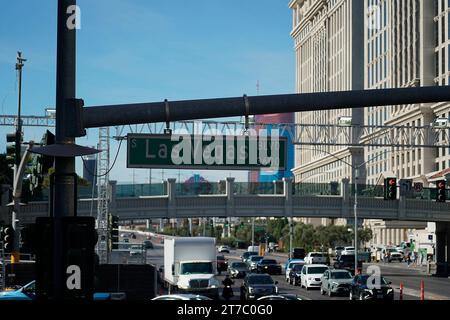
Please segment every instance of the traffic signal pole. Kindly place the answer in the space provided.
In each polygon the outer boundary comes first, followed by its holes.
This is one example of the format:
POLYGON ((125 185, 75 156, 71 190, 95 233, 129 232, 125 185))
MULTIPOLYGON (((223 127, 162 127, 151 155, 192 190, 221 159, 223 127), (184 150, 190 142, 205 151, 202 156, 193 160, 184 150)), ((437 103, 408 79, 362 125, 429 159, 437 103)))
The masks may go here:
POLYGON ((431 86, 427 87, 384 89, 308 93, 262 96, 248 96, 228 98, 179 101, 170 101, 90 107, 80 109, 80 123, 73 123, 70 125, 86 128, 92 128, 121 125, 155 123, 189 120, 278 113, 286 113, 322 110, 349 109, 376 106, 394 105, 450 101, 450 86, 431 86))
MULTIPOLYGON (((67 135, 65 130, 74 119, 69 118, 70 113, 68 99, 75 98, 76 88, 76 28, 70 28, 68 23, 71 13, 68 13, 68 8, 76 6, 76 0, 58 0, 57 41, 57 66, 56 89, 56 144, 75 144, 75 138, 67 135)), ((70 217, 75 216, 74 178, 68 175, 75 173, 75 157, 55 157, 55 174, 54 195, 53 204, 54 208, 53 253, 53 272, 52 297, 59 299, 64 298, 65 280, 65 272, 63 262, 63 236, 62 231, 63 227, 62 222, 63 217, 70 217)))
MULTIPOLYGON (((14 174, 14 179, 13 183, 15 187, 18 182, 21 186, 21 181, 23 174, 20 176, 21 154, 22 132, 21 110, 22 98, 22 70, 26 59, 22 58, 22 52, 18 51, 17 56, 16 69, 18 73, 18 115, 16 127, 15 144, 15 160, 13 176, 14 174)), ((18 217, 20 206, 20 197, 15 196, 16 191, 14 188, 13 195, 13 206, 11 218, 11 224, 13 228, 15 233, 14 238, 13 248, 11 256, 11 262, 12 264, 16 263, 20 261, 20 232, 18 222, 18 217)))

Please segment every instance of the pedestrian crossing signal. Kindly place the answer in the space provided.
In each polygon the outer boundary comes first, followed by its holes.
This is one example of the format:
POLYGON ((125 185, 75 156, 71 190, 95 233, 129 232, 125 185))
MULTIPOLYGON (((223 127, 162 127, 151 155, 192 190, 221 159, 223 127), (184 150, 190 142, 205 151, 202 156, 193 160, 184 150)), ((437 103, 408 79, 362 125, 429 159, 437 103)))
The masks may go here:
POLYGON ((388 178, 384 180, 384 199, 387 200, 396 200, 397 198, 397 182, 396 178, 388 178))

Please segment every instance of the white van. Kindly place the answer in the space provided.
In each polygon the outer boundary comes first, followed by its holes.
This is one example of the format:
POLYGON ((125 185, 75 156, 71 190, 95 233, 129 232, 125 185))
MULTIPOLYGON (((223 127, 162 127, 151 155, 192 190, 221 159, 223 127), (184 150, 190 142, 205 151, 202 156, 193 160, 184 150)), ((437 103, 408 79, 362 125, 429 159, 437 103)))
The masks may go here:
POLYGON ((259 252, 259 246, 249 246, 247 250, 249 252, 259 252))

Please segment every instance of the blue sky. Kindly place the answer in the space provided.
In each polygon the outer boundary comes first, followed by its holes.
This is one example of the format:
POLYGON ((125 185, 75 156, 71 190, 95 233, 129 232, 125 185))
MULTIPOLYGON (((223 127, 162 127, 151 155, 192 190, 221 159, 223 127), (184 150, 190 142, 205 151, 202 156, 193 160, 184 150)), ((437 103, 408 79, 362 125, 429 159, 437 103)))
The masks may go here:
MULTIPOLYGON (((260 81, 260 94, 293 93, 295 86, 295 70, 293 42, 290 36, 292 20, 287 0, 190 0, 78 0, 81 11, 81 29, 77 34, 77 96, 84 99, 87 106, 126 103, 236 96, 256 94, 256 81, 260 81)), ((20 1, 2 1, 0 12, 0 114, 17 114, 17 90, 16 73, 14 68, 16 52, 21 49, 27 61, 24 69, 23 92, 23 115, 43 115, 45 107, 53 107, 55 102, 56 20, 56 0, 24 0, 20 1)), ((109 178, 122 182, 129 181, 148 182, 148 170, 126 169, 126 147, 122 149, 109 178)), ((212 181, 231 175, 242 181, 246 179, 246 172, 213 171, 200 173, 212 181)), ((97 129, 90 129, 86 138, 78 139, 77 143, 85 145, 97 145, 97 129)), ((45 128, 25 128, 25 139, 40 140, 45 128)), ((5 134, 13 128, 0 127, 0 150, 5 150, 5 134)), ((178 178, 179 172, 166 170, 163 176, 178 178)), ((154 169, 152 175, 154 180, 160 180, 161 170, 154 169)), ((111 158, 115 156, 118 144, 112 143, 111 158)), ((181 171, 182 180, 191 175, 192 171, 181 171)), ((78 159, 77 169, 81 174, 81 165, 78 159)))

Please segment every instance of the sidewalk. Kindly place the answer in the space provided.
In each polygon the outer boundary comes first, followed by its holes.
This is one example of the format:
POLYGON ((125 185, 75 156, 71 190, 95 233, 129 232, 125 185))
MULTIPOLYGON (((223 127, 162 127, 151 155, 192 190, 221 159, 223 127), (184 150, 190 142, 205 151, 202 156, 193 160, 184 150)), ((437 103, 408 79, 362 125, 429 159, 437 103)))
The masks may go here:
POLYGON ((366 264, 388 266, 387 267, 402 269, 407 269, 420 271, 424 273, 427 273, 427 265, 417 265, 411 264, 408 266, 406 262, 393 262, 389 263, 383 262, 372 262, 370 263, 364 263, 366 264))

